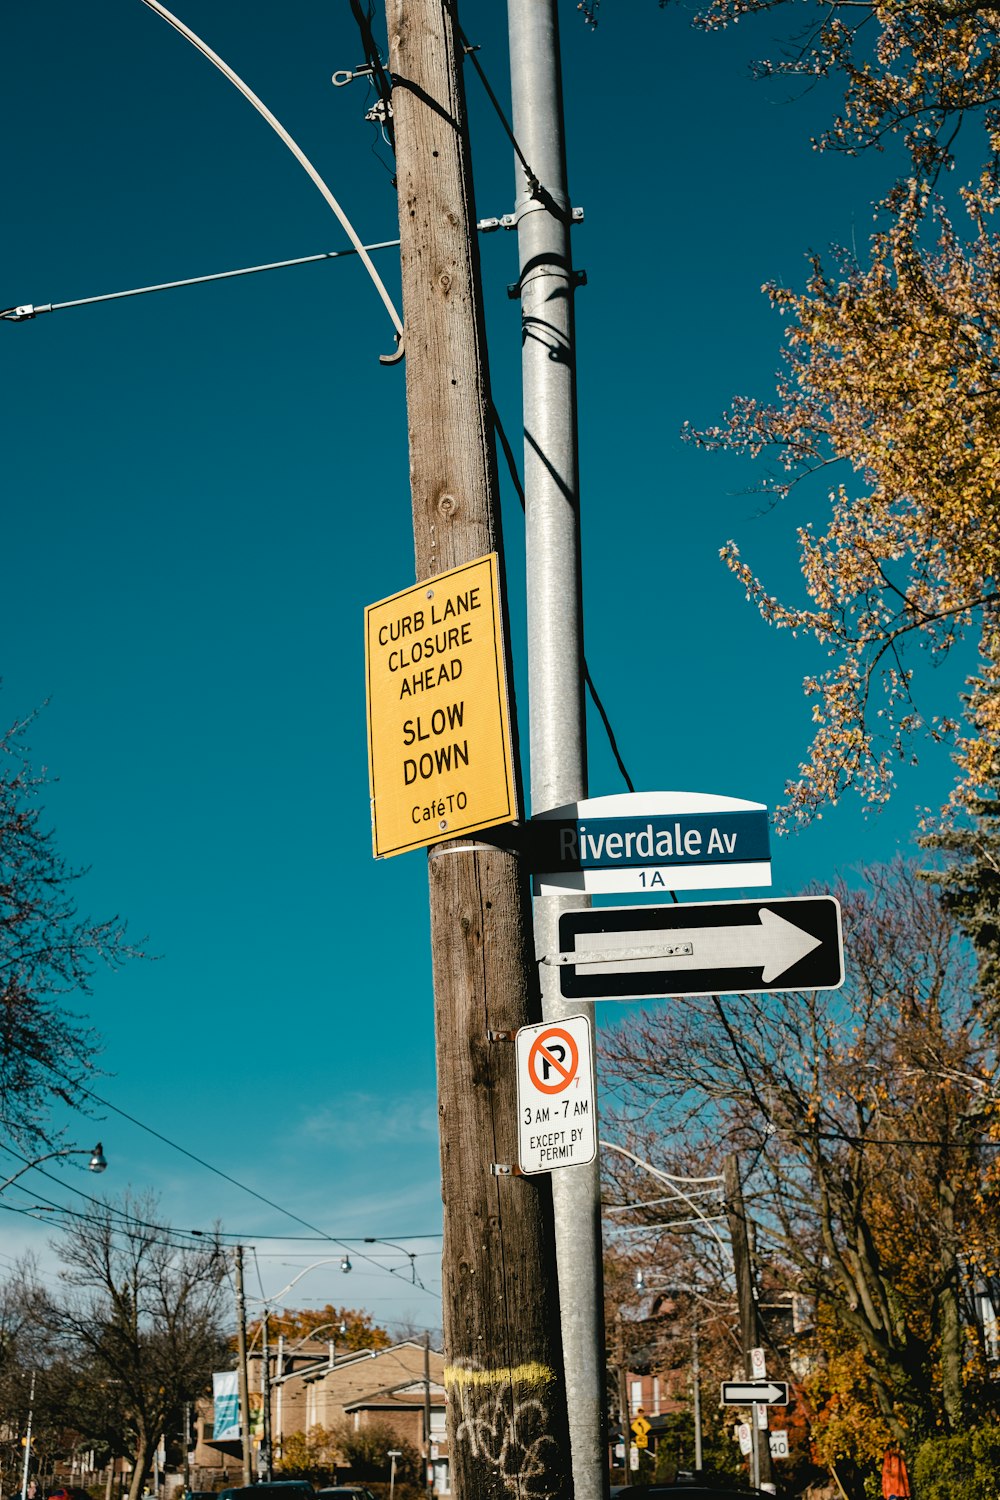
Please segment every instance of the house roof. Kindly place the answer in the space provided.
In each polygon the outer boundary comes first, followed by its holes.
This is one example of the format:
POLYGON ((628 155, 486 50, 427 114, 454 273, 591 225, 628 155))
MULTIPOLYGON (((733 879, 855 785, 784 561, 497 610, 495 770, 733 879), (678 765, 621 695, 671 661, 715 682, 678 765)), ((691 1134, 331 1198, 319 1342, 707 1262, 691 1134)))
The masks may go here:
MULTIPOLYGON (((344 1411, 351 1411, 367 1408, 393 1409, 413 1407, 422 1408, 425 1400, 423 1382, 382 1389, 344 1403, 344 1411)), ((431 1381, 430 1386, 430 1399, 432 1406, 442 1407, 446 1399, 444 1386, 431 1381)))
MULTIPOLYGON (((298 1375, 304 1385, 322 1385, 328 1399, 345 1408, 374 1392, 380 1395, 409 1386, 419 1386, 422 1393, 425 1350, 423 1344, 407 1340, 383 1350, 374 1351, 340 1360, 332 1368, 325 1360, 298 1375)), ((439 1386, 443 1383, 444 1359, 442 1352, 431 1350, 429 1357, 431 1382, 439 1386)))

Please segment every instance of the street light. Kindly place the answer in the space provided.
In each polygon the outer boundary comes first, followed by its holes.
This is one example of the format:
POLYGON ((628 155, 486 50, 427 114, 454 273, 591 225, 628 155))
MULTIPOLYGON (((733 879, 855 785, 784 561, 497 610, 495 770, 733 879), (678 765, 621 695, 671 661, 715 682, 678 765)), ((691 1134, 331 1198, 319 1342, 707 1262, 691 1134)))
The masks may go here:
POLYGON ((103 1173, 107 1167, 107 1162, 104 1156, 101 1141, 93 1148, 66 1147, 48 1152, 37 1158, 24 1164, 19 1170, 0 1184, 0 1194, 27 1171, 50 1159, 75 1154, 89 1155, 88 1169, 95 1173, 103 1173))
MULTIPOLYGON (((65 1147, 50 1151, 26 1163, 0 1185, 0 1195, 20 1177, 33 1168, 48 1160, 58 1157, 79 1154, 89 1155, 88 1169, 96 1173, 102 1173, 107 1167, 107 1162, 104 1156, 101 1141, 92 1148, 65 1147)), ((27 1429, 24 1441, 24 1454, 21 1489, 21 1500, 26 1500, 32 1440, 33 1413, 35 1390, 35 1375, 33 1372, 29 1400, 29 1409, 27 1429)))
MULTIPOLYGON (((89 1155, 88 1169, 99 1174, 106 1170, 107 1162, 104 1156, 101 1141, 92 1148, 65 1147, 48 1152, 37 1158, 24 1164, 20 1169, 5 1180, 0 1186, 0 1194, 26 1172, 46 1161, 57 1157, 78 1154, 89 1155)), ((24 1455, 21 1490, 21 1500, 26 1500, 32 1439, 33 1412, 35 1389, 35 1376, 33 1372, 30 1391, 28 1423, 24 1444, 24 1455)))
MULTIPOLYGON (((700 1380, 699 1337, 699 1324, 697 1307, 693 1305, 691 1315, 691 1330, 692 1352, 691 1363, 693 1402, 694 1450, 694 1464, 696 1473, 700 1473, 703 1465, 703 1448, 700 1380)), ((711 1307, 715 1305, 693 1286, 668 1280, 655 1287, 648 1283, 641 1268, 636 1268, 634 1284, 637 1292, 642 1293, 659 1289, 671 1292, 682 1292, 711 1307)))
MULTIPOLYGON (((694 1200, 692 1194, 697 1187, 720 1184, 725 1180, 718 1174, 702 1177, 679 1176, 662 1171, 634 1153, 614 1143, 601 1140, 601 1147, 624 1157, 665 1184, 673 1196, 673 1202, 681 1201, 691 1209, 695 1217, 686 1223, 705 1226, 724 1250, 724 1245, 712 1222, 714 1215, 706 1215, 694 1200), (685 1192, 680 1183, 692 1189, 692 1193, 685 1192)), ((700 1386, 700 1370, 697 1309, 694 1309, 692 1323, 692 1370, 694 1449, 695 1472, 700 1474, 703 1461, 700 1386)), ((648 1289, 642 1269, 638 1267, 635 1274, 635 1291, 642 1292, 648 1289)), ((686 1292, 701 1301, 708 1302, 695 1287, 675 1285, 672 1289, 686 1292)), ((649 1225, 654 1229, 671 1228, 669 1223, 649 1225)), ((623 1413, 622 1423, 624 1443, 627 1413, 623 1413)))

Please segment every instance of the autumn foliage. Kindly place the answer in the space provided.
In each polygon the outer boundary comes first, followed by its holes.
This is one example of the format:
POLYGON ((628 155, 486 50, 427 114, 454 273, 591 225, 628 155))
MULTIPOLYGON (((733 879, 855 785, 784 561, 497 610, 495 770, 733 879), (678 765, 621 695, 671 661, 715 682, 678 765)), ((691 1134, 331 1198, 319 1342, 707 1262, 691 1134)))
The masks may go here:
MULTIPOLYGON (((913 754, 922 736, 954 737, 959 776, 952 806, 964 806, 990 773, 1000 742, 1000 602, 995 516, 1000 462, 1000 247, 996 231, 1000 153, 1000 44, 996 11, 975 3, 866 4, 835 0, 812 8, 816 24, 789 39, 780 58, 759 63, 759 72, 807 79, 836 76, 843 83, 843 105, 816 145, 853 154, 895 139, 905 166, 877 206, 877 228, 864 257, 840 249, 812 259, 804 289, 766 285, 765 292, 787 322, 785 360, 773 401, 737 398, 722 423, 687 435, 706 448, 726 447, 761 461, 759 488, 782 499, 811 477, 828 481, 829 520, 797 530, 808 604, 783 602, 769 592, 766 577, 730 542, 722 555, 769 623, 813 635, 828 653, 829 666, 805 681, 816 727, 808 756, 788 783, 783 821, 805 821, 852 786, 871 804, 889 796, 896 762, 913 754), (940 660, 968 635, 979 654, 961 727, 958 702, 937 703, 917 667, 919 649, 940 660)), ((783 12, 790 0, 712 0, 699 22, 712 29, 755 11, 783 12)))
POLYGON ((605 1034, 603 1049, 608 1101, 602 1132, 665 1168, 679 1186, 669 1189, 626 1167, 606 1165, 609 1201, 633 1207, 610 1215, 627 1270, 644 1265, 651 1284, 671 1287, 676 1320, 689 1300, 702 1332, 702 1359, 721 1380, 733 1378, 732 1268, 711 1185, 731 1152, 742 1162, 746 1205, 754 1223, 761 1302, 775 1310, 768 1374, 795 1382, 809 1425, 812 1458, 845 1481, 863 1465, 875 1465, 890 1438, 914 1453, 922 1440, 997 1416, 997 1396, 974 1295, 1000 1279, 1000 1184, 996 1162, 998 1049, 980 1026, 971 963, 932 887, 902 863, 866 871, 860 889, 839 888, 852 964, 842 992, 688 998, 650 1010, 605 1034), (793 1327, 793 1309, 804 1302, 813 1312, 793 1327))

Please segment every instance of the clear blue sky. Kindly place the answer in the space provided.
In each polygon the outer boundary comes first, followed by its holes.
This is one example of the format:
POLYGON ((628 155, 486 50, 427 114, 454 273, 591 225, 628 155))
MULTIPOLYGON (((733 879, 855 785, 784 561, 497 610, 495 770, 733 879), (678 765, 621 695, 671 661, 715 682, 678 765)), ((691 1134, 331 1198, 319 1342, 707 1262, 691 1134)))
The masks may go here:
MULTIPOLYGON (((390 322, 355 259, 77 309, 0 327, 6 410, 0 713, 10 720, 49 700, 30 737, 36 759, 58 777, 46 800, 64 855, 91 868, 79 896, 94 917, 121 911, 159 960, 98 976, 88 1014, 105 1038, 103 1097, 293 1214, 348 1242, 376 1235, 415 1250, 426 1286, 438 1287, 437 1244, 440 1217, 425 861, 419 853, 375 864, 369 850, 362 607, 414 582, 402 371, 377 364, 392 345, 390 322)), ((767 512, 750 492, 753 467, 684 446, 680 426, 712 423, 735 392, 769 393, 782 329, 759 289, 767 278, 801 285, 809 249, 865 241, 885 163, 819 156, 809 147, 835 96, 821 87, 797 101, 749 77, 750 58, 773 45, 781 15, 707 38, 690 30, 690 11, 645 0, 604 0, 596 33, 567 2, 563 16, 570 185, 587 218, 574 243, 589 283, 578 299, 586 653, 637 788, 709 791, 775 804, 807 748, 810 724, 800 680, 817 662, 808 644, 767 630, 717 558, 730 537, 778 590, 798 596, 794 525, 822 511, 822 494, 767 512)), ((345 235, 288 151, 222 76, 138 0, 37 0, 5 14, 3 304, 54 302, 343 247, 345 235)), ((397 234, 388 149, 364 120, 365 85, 333 89, 329 75, 363 61, 346 0, 177 0, 178 14, 248 80, 310 155, 368 242, 397 234)), ((156 1188, 164 1217, 180 1228, 223 1226, 256 1243, 263 1290, 273 1296, 303 1266, 339 1248, 258 1238, 310 1231, 111 1112, 97 1122, 54 1116, 81 1143, 101 1135, 111 1164, 101 1188, 156 1188)), ((904 779, 889 811, 867 819, 853 800, 773 851, 776 895, 908 848, 916 805, 944 798, 950 766, 941 754, 904 779)), ((498 233, 481 244, 496 403, 510 432, 520 425, 515 235, 498 233)), ((378 1319, 439 1325, 440 1301, 360 1260, 350 1278, 335 1263, 303 1277, 289 1302, 363 1305, 378 1319)), ((499 216, 514 206, 510 147, 470 73, 479 216, 499 216)), ((508 97, 504 7, 466 4, 462 21, 501 100, 508 97)), ((509 485, 504 498, 518 695, 525 702, 522 519, 509 485)), ((591 794, 623 789, 596 717, 591 726, 591 794)), ((47 1232, 10 1212, 0 1219, 0 1263, 47 1232)), ((21 1206, 95 1184, 67 1169, 57 1186, 26 1177, 21 1206)), ((378 263, 395 290, 395 252, 378 263)))

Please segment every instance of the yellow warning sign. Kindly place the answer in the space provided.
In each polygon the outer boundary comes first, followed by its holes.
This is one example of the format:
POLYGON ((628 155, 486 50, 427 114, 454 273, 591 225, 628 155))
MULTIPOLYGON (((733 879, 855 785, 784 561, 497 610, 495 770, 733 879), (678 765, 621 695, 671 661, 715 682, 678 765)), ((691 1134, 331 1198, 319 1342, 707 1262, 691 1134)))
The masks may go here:
POLYGON ((389 856, 518 818, 502 631, 497 556, 493 554, 455 568, 365 608, 369 767, 374 855, 389 856))
POLYGON ((631 1430, 634 1435, 633 1439, 635 1447, 645 1449, 648 1445, 648 1434, 651 1429, 651 1424, 641 1411, 631 1423, 631 1430))

